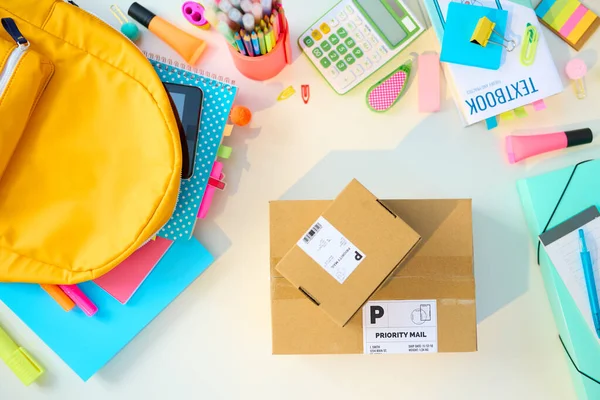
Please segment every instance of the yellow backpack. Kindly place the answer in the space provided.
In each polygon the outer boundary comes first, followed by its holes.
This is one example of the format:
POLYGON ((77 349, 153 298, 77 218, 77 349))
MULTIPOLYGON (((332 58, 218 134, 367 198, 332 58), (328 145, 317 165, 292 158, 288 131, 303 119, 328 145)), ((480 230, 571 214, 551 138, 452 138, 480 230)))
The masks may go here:
POLYGON ((182 155, 178 125, 167 93, 151 65, 134 44, 104 22, 63 0, 1 0, 0 8, 4 29, 0 28, 0 281, 70 284, 93 279, 111 270, 147 241, 167 223, 175 207, 181 179, 182 155))

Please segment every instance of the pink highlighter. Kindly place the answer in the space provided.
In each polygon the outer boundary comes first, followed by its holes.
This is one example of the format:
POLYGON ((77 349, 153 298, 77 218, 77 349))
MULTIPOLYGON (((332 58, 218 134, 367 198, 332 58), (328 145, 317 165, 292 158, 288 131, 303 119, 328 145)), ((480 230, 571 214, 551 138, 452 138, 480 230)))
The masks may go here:
POLYGON ((65 293, 86 315, 90 317, 96 314, 98 310, 97 306, 93 302, 75 285, 58 285, 65 293))
POLYGON ((524 136, 506 136, 506 150, 509 161, 512 165, 529 157, 557 150, 591 143, 593 140, 593 135, 591 129, 586 128, 571 131, 540 135, 524 136))

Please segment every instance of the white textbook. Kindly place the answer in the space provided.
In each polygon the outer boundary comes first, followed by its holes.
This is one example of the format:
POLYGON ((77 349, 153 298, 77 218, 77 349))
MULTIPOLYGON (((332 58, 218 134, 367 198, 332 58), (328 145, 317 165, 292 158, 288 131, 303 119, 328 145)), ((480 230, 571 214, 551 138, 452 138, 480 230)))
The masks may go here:
MULTIPOLYGON (((562 92, 563 85, 553 60, 539 22, 529 0, 454 0, 463 3, 470 3, 472 7, 481 7, 500 8, 508 12, 508 21, 505 36, 517 42, 517 47, 511 52, 504 51, 502 63, 498 70, 491 70, 456 64, 443 63, 447 79, 461 115, 467 126, 562 92), (520 63, 521 46, 528 23, 536 27, 539 37, 534 65, 525 66, 520 63)), ((424 4, 439 42, 443 41, 445 19, 449 5, 453 0, 424 0, 424 4)))

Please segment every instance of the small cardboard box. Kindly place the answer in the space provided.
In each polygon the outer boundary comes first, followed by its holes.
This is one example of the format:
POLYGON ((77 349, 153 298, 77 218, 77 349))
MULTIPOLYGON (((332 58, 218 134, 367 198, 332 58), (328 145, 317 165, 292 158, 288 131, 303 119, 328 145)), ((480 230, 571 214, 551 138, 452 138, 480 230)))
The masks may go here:
POLYGON ((342 328, 321 311, 278 272, 275 267, 311 224, 327 209, 332 201, 275 201, 270 204, 272 343, 273 354, 341 354, 364 353, 466 352, 477 351, 477 340, 471 204, 471 200, 381 200, 385 205, 422 235, 422 241, 412 254, 371 298, 367 304, 342 328), (401 316, 403 307, 407 313, 401 316), (369 343, 374 339, 381 343, 369 343), (399 330, 398 326, 409 326, 399 330))
POLYGON ((306 221, 303 232, 296 237, 294 242, 289 243, 288 251, 276 268, 288 281, 335 321, 339 326, 344 326, 357 311, 404 259, 420 240, 420 236, 400 218, 380 203, 376 197, 357 181, 353 180, 323 212, 320 216, 311 221, 306 221))

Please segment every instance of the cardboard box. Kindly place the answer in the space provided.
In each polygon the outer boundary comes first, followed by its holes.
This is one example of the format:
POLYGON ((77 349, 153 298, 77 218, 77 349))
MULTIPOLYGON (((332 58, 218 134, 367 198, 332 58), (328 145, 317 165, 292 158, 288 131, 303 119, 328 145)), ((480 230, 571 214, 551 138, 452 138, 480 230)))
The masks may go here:
MULTIPOLYGON (((417 300, 412 316, 436 319, 436 348, 430 347, 426 341, 432 338, 407 338, 418 342, 412 344, 405 338, 390 338, 389 346, 401 344, 404 348, 368 347, 366 352, 468 352, 477 350, 475 287, 473 268, 471 200, 381 200, 384 204, 417 231, 422 237, 422 241, 411 255, 370 300, 384 301, 395 300, 417 300), (424 300, 425 310, 419 310, 420 300, 424 300), (427 310, 432 304, 436 310, 427 310)), ((276 265, 306 230, 330 205, 332 201, 275 201, 270 204, 270 212, 272 339, 272 354, 343 354, 364 352, 363 318, 369 327, 371 318, 380 314, 375 307, 371 316, 370 302, 342 328, 334 322, 276 271, 276 265)), ((431 334, 431 322, 415 321, 423 326, 428 325, 431 334)), ((385 318, 376 318, 376 325, 385 318)), ((396 329, 386 331, 393 335, 396 329)))
POLYGON ((299 232, 293 242, 289 242, 288 251, 277 266, 277 271, 304 295, 328 315, 340 326, 344 326, 365 302, 405 258, 420 240, 420 236, 400 218, 380 203, 376 197, 357 181, 353 180, 321 214, 312 220, 306 220, 303 225, 304 230, 299 232))

